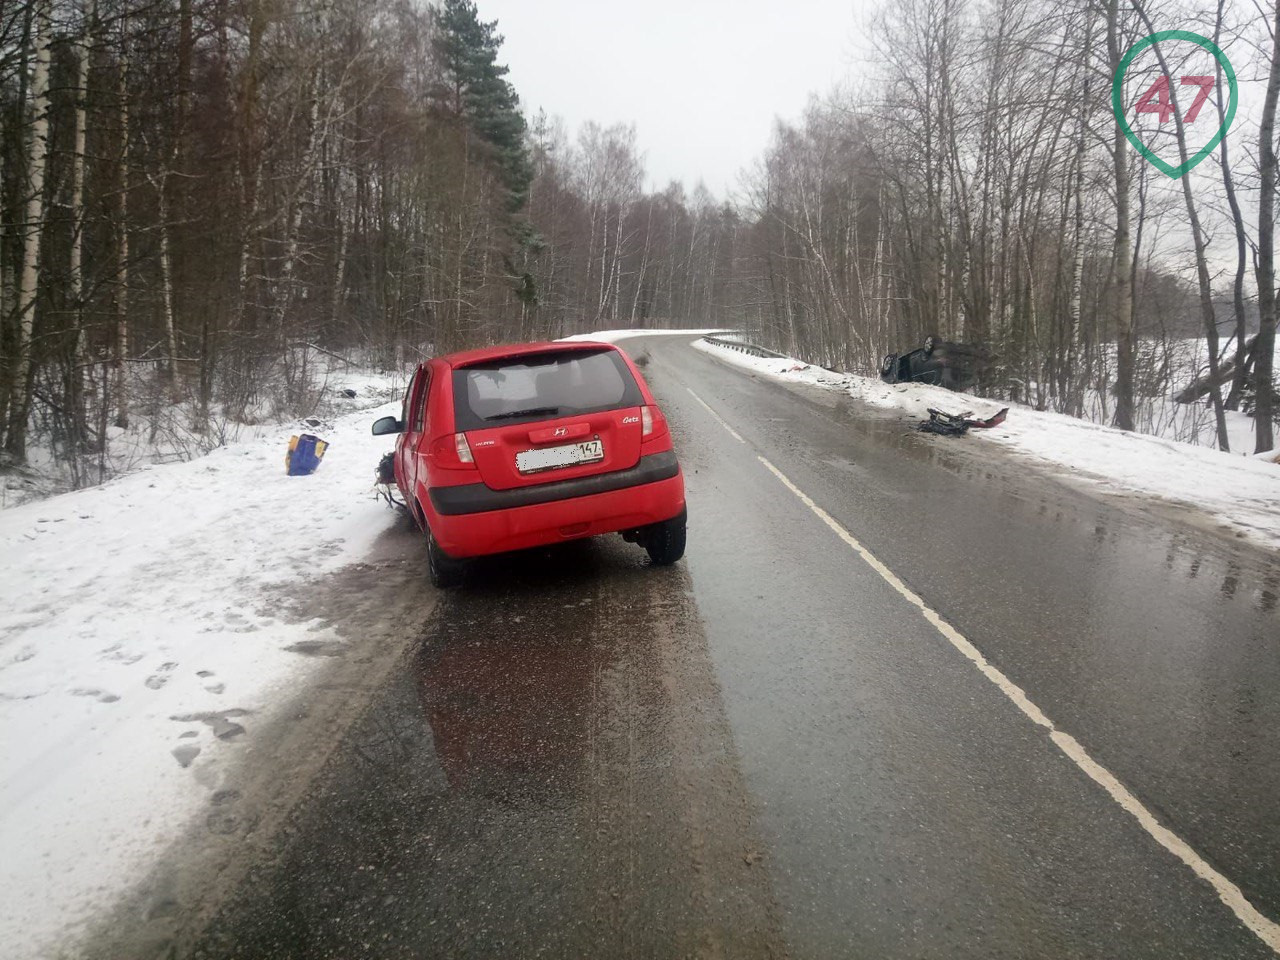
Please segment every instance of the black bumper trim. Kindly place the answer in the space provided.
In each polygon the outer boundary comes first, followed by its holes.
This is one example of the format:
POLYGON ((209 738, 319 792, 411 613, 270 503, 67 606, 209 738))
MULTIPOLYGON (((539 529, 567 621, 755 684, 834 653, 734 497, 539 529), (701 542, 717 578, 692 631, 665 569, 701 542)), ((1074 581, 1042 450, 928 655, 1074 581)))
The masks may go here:
POLYGON ((448 516, 483 512, 533 505, 614 491, 673 478, 679 473, 678 460, 673 450, 642 457, 635 467, 609 473, 506 490, 494 490, 482 483, 430 488, 429 495, 436 513, 448 516))

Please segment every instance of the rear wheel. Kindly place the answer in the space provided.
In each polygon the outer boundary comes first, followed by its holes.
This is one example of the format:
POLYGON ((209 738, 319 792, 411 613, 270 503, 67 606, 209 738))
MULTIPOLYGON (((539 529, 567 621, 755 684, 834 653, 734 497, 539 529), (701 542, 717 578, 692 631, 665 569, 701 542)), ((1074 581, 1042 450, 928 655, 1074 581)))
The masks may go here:
POLYGON ((673 564, 684 555, 686 544, 687 510, 682 510, 680 514, 668 520, 654 524, 645 529, 642 541, 649 556, 652 564, 661 566, 673 564))
POLYGON ((439 545, 428 529, 427 534, 427 545, 429 576, 433 586, 444 589, 456 586, 461 582, 463 573, 465 569, 465 561, 449 556, 439 545))

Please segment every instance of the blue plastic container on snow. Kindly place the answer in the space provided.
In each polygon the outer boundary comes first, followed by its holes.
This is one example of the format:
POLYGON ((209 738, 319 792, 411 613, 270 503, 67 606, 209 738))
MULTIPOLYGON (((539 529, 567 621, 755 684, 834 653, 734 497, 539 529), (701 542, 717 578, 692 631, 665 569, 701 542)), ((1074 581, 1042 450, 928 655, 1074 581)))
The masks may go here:
POLYGON ((327 442, 309 434, 291 437, 289 451, 286 457, 287 474, 291 476, 309 475, 317 469, 328 445, 327 442))

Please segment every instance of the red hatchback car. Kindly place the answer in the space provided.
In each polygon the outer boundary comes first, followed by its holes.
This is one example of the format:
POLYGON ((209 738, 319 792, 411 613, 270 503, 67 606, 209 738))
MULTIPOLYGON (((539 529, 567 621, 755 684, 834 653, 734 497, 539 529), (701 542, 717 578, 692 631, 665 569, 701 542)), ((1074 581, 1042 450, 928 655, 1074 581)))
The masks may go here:
POLYGON ((436 357, 418 367, 406 393, 402 418, 384 417, 373 423, 374 435, 398 433, 394 478, 409 508, 427 536, 430 576, 438 587, 457 583, 467 558, 616 532, 645 548, 654 564, 672 564, 685 553, 686 511, 683 478, 665 419, 634 362, 615 345, 590 342, 558 342, 496 347, 436 357))

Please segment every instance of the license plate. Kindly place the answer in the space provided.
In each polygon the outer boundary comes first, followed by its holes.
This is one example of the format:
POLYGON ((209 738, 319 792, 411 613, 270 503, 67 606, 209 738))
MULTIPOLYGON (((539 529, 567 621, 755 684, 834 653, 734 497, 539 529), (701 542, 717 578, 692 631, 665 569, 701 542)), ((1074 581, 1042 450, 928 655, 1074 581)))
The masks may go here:
POLYGON ((599 439, 553 447, 521 451, 516 454, 517 469, 522 473, 528 473, 603 460, 603 442, 599 439))

